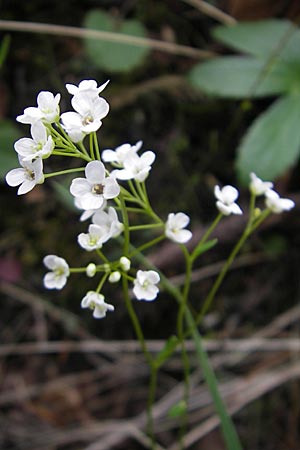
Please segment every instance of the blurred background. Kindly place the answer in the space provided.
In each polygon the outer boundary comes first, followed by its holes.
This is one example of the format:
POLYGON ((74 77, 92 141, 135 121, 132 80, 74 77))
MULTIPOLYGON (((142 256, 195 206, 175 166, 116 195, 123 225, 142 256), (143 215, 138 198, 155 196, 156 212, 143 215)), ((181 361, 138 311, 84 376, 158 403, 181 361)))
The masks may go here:
MULTIPOLYGON (((80 310, 80 300, 93 286, 93 280, 74 275, 62 292, 46 291, 43 287, 43 256, 52 253, 64 257, 71 266, 86 265, 91 259, 77 246, 77 235, 85 230, 68 192, 70 179, 52 179, 20 198, 5 182, 5 173, 18 165, 13 146, 15 140, 29 135, 29 127, 14 120, 27 106, 35 106, 38 92, 44 90, 62 94, 61 111, 70 110, 70 97, 65 88, 66 83, 78 84, 82 79, 96 79, 99 85, 110 80, 103 94, 112 107, 99 132, 99 141, 102 149, 143 140, 143 150, 154 150, 157 158, 147 183, 152 204, 159 215, 166 217, 170 210, 189 213, 195 238, 199 238, 216 214, 213 193, 214 185, 232 184, 240 189, 240 204, 246 214, 249 196, 245 174, 257 167, 264 179, 272 179, 281 195, 293 199, 297 205, 291 213, 271 217, 246 245, 237 259, 200 330, 209 340, 208 347, 220 384, 220 389, 232 413, 245 450, 299 450, 300 444, 299 279, 299 190, 300 106, 297 101, 300 90, 299 2, 282 0, 230 0, 203 2, 199 0, 85 0, 68 2, 32 0, 25 2, 2 0, 0 4, 0 209, 0 450, 60 450, 141 449, 149 447, 144 433, 149 371, 137 344, 120 292, 114 285, 105 294, 115 306, 115 312, 102 321, 93 320, 90 313, 80 310), (231 39, 226 30, 245 21, 261 25, 261 29, 243 29, 231 39), (89 29, 113 33, 119 37, 116 42, 88 35, 89 29), (126 44, 121 34, 148 40, 138 44, 126 44), (261 55, 263 41, 274 43, 274 51, 261 55), (240 60, 224 60, 229 56, 241 57, 250 48, 247 64, 240 60), (222 344, 225 339, 231 341, 226 349, 222 344), (271 61, 273 65, 269 72, 264 69, 271 61)), ((191 403, 186 445, 188 449, 225 449, 215 421, 215 412, 192 351, 189 346, 193 373, 191 403)), ((161 368, 155 413, 158 439, 164 449, 176 449, 177 420, 167 412, 182 396, 182 371, 179 354, 175 355, 161 368)), ((244 216, 225 219, 217 228, 218 246, 199 259, 193 275, 192 304, 197 307, 208 291, 223 262, 241 233, 246 220, 244 216)), ((157 352, 176 327, 177 307, 163 292, 155 303, 134 303, 152 352, 157 352)), ((151 260, 178 284, 184 267, 182 256, 176 245, 167 242, 148 253, 151 260)), ((53 158, 47 162, 47 170, 61 170, 67 161, 53 158)), ((112 258, 117 249, 109 244, 107 252, 112 258)))

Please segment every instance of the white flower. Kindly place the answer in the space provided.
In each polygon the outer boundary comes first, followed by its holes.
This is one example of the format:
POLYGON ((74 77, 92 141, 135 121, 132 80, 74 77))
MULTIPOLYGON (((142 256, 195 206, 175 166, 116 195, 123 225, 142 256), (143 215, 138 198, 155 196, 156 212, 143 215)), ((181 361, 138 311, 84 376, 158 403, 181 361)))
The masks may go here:
POLYGON ((123 223, 119 222, 116 210, 112 207, 108 207, 108 213, 102 210, 97 211, 92 218, 92 222, 98 226, 102 229, 103 233, 106 237, 105 242, 112 237, 116 237, 120 235, 124 228, 123 223))
POLYGON ((25 194, 32 190, 36 185, 43 183, 44 179, 43 170, 43 161, 39 158, 35 159, 33 162, 29 161, 25 161, 24 158, 19 156, 19 162, 22 167, 10 170, 6 176, 6 181, 8 185, 13 187, 20 185, 20 186, 17 192, 18 195, 25 194))
POLYGON ((147 177, 151 169, 151 166, 154 161, 156 156, 154 152, 150 151, 147 151, 140 156, 135 153, 130 153, 125 159, 123 163, 124 169, 116 170, 112 171, 112 175, 118 179, 123 180, 127 180, 134 179, 140 182, 144 181, 147 177))
MULTIPOLYGON (((94 209, 84 210, 80 217, 80 221, 84 221, 92 217, 96 212, 105 208, 107 204, 107 202, 105 199, 101 207, 96 209, 94 209)), ((80 197, 76 197, 75 199, 74 197, 74 202, 75 206, 79 209, 83 209, 82 206, 81 198, 80 197)))
POLYGON ((258 178, 254 172, 250 173, 251 182, 250 183, 250 190, 254 195, 259 196, 265 194, 265 192, 273 187, 273 183, 271 182, 266 181, 262 181, 259 177, 258 178))
POLYGON ((139 270, 137 272, 136 278, 134 281, 134 285, 133 292, 138 300, 145 300, 150 301, 156 298, 159 291, 158 287, 155 285, 160 282, 160 277, 158 273, 152 270, 145 271, 139 270))
POLYGON ((102 152, 102 160, 105 162, 112 162, 124 167, 124 162, 130 155, 135 154, 137 153, 142 146, 142 141, 138 141, 135 145, 131 145, 127 143, 120 145, 122 146, 117 146, 115 150, 107 149, 102 152))
POLYGON ((230 185, 224 186, 222 189, 217 185, 214 190, 214 193, 217 200, 216 205, 220 212, 225 215, 235 214, 239 215, 242 214, 242 209, 234 202, 238 197, 239 193, 237 189, 230 185))
POLYGON ((119 271, 116 271, 112 272, 109 276, 108 281, 111 283, 116 283, 120 280, 121 276, 121 273, 119 271))
POLYGON ((93 310, 93 317, 96 318, 102 318, 106 316, 106 312, 109 311, 114 311, 114 306, 105 302, 104 299, 105 299, 103 295, 98 293, 94 291, 89 291, 86 295, 82 300, 81 303, 81 307, 84 308, 88 308, 92 310, 93 310))
POLYGON ((69 267, 66 261, 62 258, 55 255, 48 255, 43 259, 44 265, 52 271, 45 274, 44 279, 44 284, 47 289, 62 289, 65 285, 67 281, 67 277, 70 275, 69 267))
POLYGON ((102 207, 106 199, 111 199, 117 197, 120 191, 120 187, 116 181, 112 176, 105 177, 105 168, 102 162, 98 161, 92 161, 87 164, 85 171, 86 178, 77 178, 72 181, 70 191, 73 196, 80 199, 81 207, 86 210, 98 209, 102 207))
POLYGON ((286 198, 281 198, 278 193, 271 189, 266 191, 265 196, 265 201, 267 208, 271 210, 274 213, 279 214, 285 211, 288 211, 292 209, 295 205, 294 201, 291 200, 286 198))
POLYGON ((52 137, 47 135, 47 130, 41 121, 33 123, 31 127, 31 131, 32 139, 28 138, 22 138, 15 142, 14 147, 17 153, 23 157, 25 161, 31 161, 36 158, 45 158, 49 157, 53 150, 55 145, 52 137))
POLYGON ((66 88, 68 92, 72 95, 76 95, 80 92, 82 92, 88 95, 93 95, 97 96, 99 93, 103 91, 109 82, 109 80, 107 81, 103 84, 98 87, 96 81, 94 80, 83 80, 79 83, 78 88, 76 85, 72 84, 66 84, 66 88))
POLYGON ((168 238, 175 242, 181 243, 185 243, 190 240, 192 236, 192 232, 188 230, 184 229, 190 222, 190 218, 185 214, 181 212, 175 214, 171 212, 168 216, 168 219, 165 226, 165 233, 168 238))
POLYGON ((25 109, 23 115, 18 116, 16 119, 18 122, 26 124, 32 124, 37 121, 41 120, 45 123, 51 123, 59 121, 59 108, 60 94, 54 95, 50 92, 46 91, 42 91, 38 94, 37 101, 37 107, 29 107, 25 109))
POLYGON ((84 91, 80 91, 72 98, 71 102, 73 107, 76 112, 71 111, 71 112, 62 113, 61 118, 63 126, 73 142, 79 142, 83 139, 85 135, 96 131, 101 127, 102 123, 101 119, 102 119, 109 113, 109 105, 104 98, 96 96, 89 96, 84 91))
POLYGON ((91 278, 95 276, 97 270, 97 266, 93 263, 89 263, 86 268, 86 275, 91 278))
POLYGON ((120 266, 123 271, 127 272, 129 271, 131 266, 131 262, 127 257, 123 256, 122 256, 119 261, 120 262, 120 266))
POLYGON ((97 225, 93 224, 90 224, 88 229, 88 233, 80 233, 78 236, 78 242, 81 247, 88 251, 90 251, 101 248, 104 242, 108 240, 107 234, 104 233, 102 228, 97 225))

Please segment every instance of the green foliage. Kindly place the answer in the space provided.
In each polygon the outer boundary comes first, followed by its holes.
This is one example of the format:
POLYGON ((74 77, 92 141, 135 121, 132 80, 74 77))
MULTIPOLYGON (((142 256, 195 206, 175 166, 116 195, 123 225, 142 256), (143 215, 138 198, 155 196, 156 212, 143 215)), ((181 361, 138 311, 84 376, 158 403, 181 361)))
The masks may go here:
POLYGON ((218 26, 213 31, 213 36, 220 41, 236 50, 247 53, 247 56, 225 56, 203 63, 197 64, 188 75, 189 82, 207 94, 226 98, 243 99, 282 95, 280 99, 254 121, 239 145, 236 165, 241 182, 249 183, 249 172, 253 171, 262 178, 273 179, 281 175, 295 164, 300 152, 300 123, 299 95, 300 91, 300 32, 297 27, 288 21, 280 20, 267 20, 257 22, 243 23, 232 26, 218 26))
POLYGON ((120 42, 111 42, 107 40, 85 39, 85 45, 88 56, 95 65, 100 68, 112 72, 125 72, 133 69, 143 62, 145 57, 149 52, 148 48, 127 43, 126 38, 122 43, 122 35, 142 38, 146 38, 146 31, 142 24, 136 20, 117 20, 112 16, 98 9, 95 9, 88 12, 84 20, 84 26, 90 29, 119 34, 120 38, 120 42))
POLYGON ((300 143, 300 95, 289 95, 279 99, 269 108, 255 120, 242 140, 239 147, 237 159, 237 166, 239 175, 242 181, 249 182, 249 174, 252 170, 263 179, 272 179, 280 175, 295 163, 299 155, 300 143))
POLYGON ((12 169, 18 167, 19 165, 16 152, 12 150, 15 141, 20 138, 20 134, 17 127, 14 124, 14 123, 8 120, 1 120, 0 123, 0 176, 0 180, 3 181, 7 172, 12 169))

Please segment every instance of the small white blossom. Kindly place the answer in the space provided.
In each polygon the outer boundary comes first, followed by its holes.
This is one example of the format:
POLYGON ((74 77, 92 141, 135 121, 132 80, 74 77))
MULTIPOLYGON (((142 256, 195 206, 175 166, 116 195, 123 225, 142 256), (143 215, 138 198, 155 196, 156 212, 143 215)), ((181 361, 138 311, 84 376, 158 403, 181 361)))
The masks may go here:
POLYGON ((120 145, 122 146, 117 146, 115 150, 107 149, 102 152, 102 159, 104 162, 108 162, 115 163, 120 166, 124 168, 124 163, 128 157, 132 155, 137 153, 142 146, 142 141, 138 141, 135 145, 131 145, 127 143, 120 145))
POLYGON ((279 214, 285 211, 288 211, 292 209, 295 205, 294 201, 291 200, 286 198, 281 198, 277 192, 271 189, 266 191, 265 196, 265 202, 268 209, 269 209, 274 213, 279 214))
POLYGON ((51 270, 51 271, 47 273, 44 277, 44 284, 47 289, 61 289, 65 286, 68 277, 70 273, 68 264, 64 259, 55 255, 46 255, 43 260, 44 264, 47 268, 51 270))
POLYGON ((107 235, 103 233, 103 229, 97 225, 93 224, 90 224, 88 229, 88 233, 80 233, 78 236, 78 242, 81 247, 88 251, 90 251, 101 248, 103 244, 107 239, 107 235))
POLYGON ((103 118, 109 113, 109 105, 104 98, 96 96, 89 96, 83 91, 81 91, 72 97, 71 103, 76 112, 66 112, 61 115, 62 125, 70 137, 73 142, 80 142, 86 135, 96 131, 101 127, 103 118))
POLYGON ((146 271, 138 270, 137 273, 136 278, 134 281, 134 285, 133 292, 138 300, 144 300, 149 301, 154 300, 157 296, 159 289, 156 285, 160 280, 160 276, 156 271, 150 270, 146 271))
POLYGON ((43 167, 43 161, 39 158, 35 159, 33 162, 29 161, 25 161, 23 157, 19 156, 19 162, 22 167, 10 170, 6 176, 6 181, 8 185, 14 187, 20 185, 20 186, 17 192, 18 195, 25 194, 32 190, 36 185, 44 182, 43 167))
POLYGON ((32 139, 28 138, 22 138, 16 141, 14 145, 16 152, 24 158, 24 161, 31 161, 36 158, 46 158, 50 156, 54 148, 54 142, 51 136, 48 136, 46 127, 44 126, 42 122, 38 121, 31 125, 31 131, 32 139))
POLYGON ((54 96, 51 92, 45 91, 41 91, 37 97, 37 107, 29 107, 25 109, 23 115, 18 116, 16 119, 18 122, 26 124, 33 124, 36 122, 41 120, 45 123, 51 123, 59 121, 59 112, 60 93, 54 96))
POLYGON ((190 220, 189 216, 181 212, 175 214, 171 212, 168 216, 168 219, 165 226, 165 233, 168 238, 175 242, 180 243, 185 243, 189 241, 192 237, 192 232, 184 228, 189 224, 190 220))
POLYGON ((103 91, 109 82, 109 80, 107 81, 103 84, 98 87, 96 81, 94 80, 82 80, 79 84, 78 86, 77 86, 73 84, 66 84, 66 88, 69 93, 74 96, 80 92, 84 93, 88 95, 93 95, 98 96, 99 93, 103 91))
POLYGON ((73 196, 80 199, 81 207, 86 210, 98 209, 102 207, 106 199, 111 199, 117 197, 120 191, 120 187, 114 178, 111 176, 106 177, 105 172, 105 168, 102 162, 98 161, 92 161, 87 164, 85 171, 86 178, 77 178, 72 181, 70 191, 73 196))
POLYGON ((225 185, 222 189, 217 185, 214 190, 214 193, 217 200, 216 205, 220 212, 225 215, 235 214, 239 215, 242 214, 242 211, 235 201, 238 197, 239 193, 237 189, 230 185, 225 185))
POLYGON ((119 222, 116 210, 112 207, 108 207, 108 213, 102 210, 97 211, 92 218, 92 222, 98 226, 102 229, 103 233, 106 237, 105 242, 112 237, 116 237, 120 235, 124 228, 123 223, 119 222))
MULTIPOLYGON (((101 207, 96 209, 94 209, 84 210, 80 217, 79 221, 84 221, 90 218, 97 212, 104 209, 106 207, 107 203, 107 202, 104 198, 104 201, 101 207)), ((77 208, 82 210, 81 198, 80 197, 76 197, 75 199, 74 197, 74 203, 77 208)))
POLYGON ((151 169, 151 165, 152 165, 154 161, 156 156, 154 152, 150 151, 147 151, 140 156, 135 153, 130 153, 125 159, 123 163, 124 169, 117 169, 112 172, 112 176, 116 177, 117 179, 124 180, 128 180, 135 179, 136 181, 143 182, 147 177, 151 169))
POLYGON ((112 272, 109 276, 108 281, 111 283, 116 283, 120 280, 121 276, 121 273, 119 271, 116 271, 112 272))
POLYGON ((114 311, 114 306, 105 302, 105 299, 103 295, 98 293, 94 291, 89 291, 86 295, 82 300, 81 303, 81 307, 84 308, 88 308, 92 310, 93 312, 93 317, 96 318, 102 318, 106 316, 106 312, 109 311, 114 311))
POLYGON ((129 271, 131 266, 131 262, 127 257, 123 256, 122 256, 119 261, 120 262, 120 266, 123 271, 127 272, 129 271))
POLYGON ((250 183, 250 190, 254 195, 258 196, 263 195, 265 194, 267 190, 272 189, 274 183, 270 182, 261 180, 260 178, 256 176, 256 174, 252 172, 250 175, 251 180, 250 183))
POLYGON ((89 263, 86 268, 86 275, 91 278, 94 277, 97 271, 97 266, 93 263, 89 263))

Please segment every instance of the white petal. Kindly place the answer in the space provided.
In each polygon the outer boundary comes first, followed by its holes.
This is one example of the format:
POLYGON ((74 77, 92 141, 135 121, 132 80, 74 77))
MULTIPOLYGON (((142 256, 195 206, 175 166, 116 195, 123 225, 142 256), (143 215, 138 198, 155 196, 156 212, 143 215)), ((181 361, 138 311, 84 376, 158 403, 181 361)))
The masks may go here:
POLYGON ((86 177, 91 184, 102 184, 103 181, 105 177, 105 168, 102 162, 98 161, 92 161, 87 164, 85 171, 86 177))
POLYGON ((104 184, 103 195, 105 199, 110 199, 114 198, 118 196, 120 192, 120 187, 116 181, 113 177, 108 177, 107 179, 106 177, 104 184))
POLYGON ((103 151, 101 156, 102 156, 103 161, 108 162, 114 162, 118 160, 116 152, 110 149, 107 149, 103 151))
POLYGON ((17 186, 22 183, 26 178, 26 170, 23 168, 17 168, 9 171, 6 175, 6 181, 8 185, 13 187, 16 186, 17 186))
POLYGON ((36 184, 34 180, 25 180, 21 185, 18 190, 17 193, 18 195, 22 195, 27 193, 31 191, 35 186, 36 184))
POLYGON ((70 187, 70 190, 71 194, 75 197, 82 197, 91 192, 91 186, 89 182, 84 178, 77 178, 73 180, 70 187))

